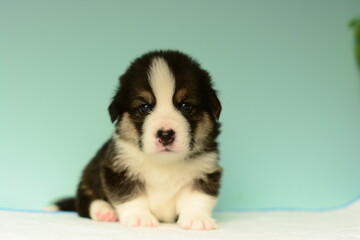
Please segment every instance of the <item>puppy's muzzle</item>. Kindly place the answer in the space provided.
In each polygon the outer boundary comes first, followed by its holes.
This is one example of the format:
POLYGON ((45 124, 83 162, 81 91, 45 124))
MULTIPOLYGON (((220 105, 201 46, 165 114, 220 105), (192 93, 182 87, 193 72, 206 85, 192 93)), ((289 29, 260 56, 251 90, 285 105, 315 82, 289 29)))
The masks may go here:
POLYGON ((164 130, 160 129, 162 130, 158 130, 156 136, 159 142, 160 143, 164 146, 170 145, 170 144, 174 142, 175 138, 175 133, 172 129, 168 130, 164 130))

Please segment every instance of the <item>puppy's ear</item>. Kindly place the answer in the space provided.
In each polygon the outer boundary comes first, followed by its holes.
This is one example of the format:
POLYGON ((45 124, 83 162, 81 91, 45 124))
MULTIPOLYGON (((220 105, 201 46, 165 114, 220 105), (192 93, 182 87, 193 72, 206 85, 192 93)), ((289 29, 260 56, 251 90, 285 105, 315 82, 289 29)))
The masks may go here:
POLYGON ((119 107, 116 99, 114 99, 109 106, 108 109, 111 119, 112 122, 115 122, 118 118, 120 115, 120 109, 119 107))
POLYGON ((210 104, 211 112, 213 116, 216 120, 219 120, 220 115, 222 108, 221 104, 217 96, 215 91, 213 89, 210 95, 210 104))

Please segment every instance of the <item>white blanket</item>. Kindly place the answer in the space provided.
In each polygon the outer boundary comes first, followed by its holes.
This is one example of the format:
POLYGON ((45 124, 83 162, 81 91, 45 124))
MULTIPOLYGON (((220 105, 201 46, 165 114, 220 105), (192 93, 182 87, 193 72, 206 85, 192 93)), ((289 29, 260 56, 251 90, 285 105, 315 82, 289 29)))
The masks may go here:
POLYGON ((360 201, 357 202, 348 207, 336 210, 319 212, 289 211, 239 212, 221 212, 214 215, 217 220, 219 229, 211 231, 193 231, 183 230, 174 224, 162 224, 156 228, 134 228, 124 227, 118 223, 105 223, 92 221, 87 219, 79 218, 76 214, 60 212, 53 213, 39 212, 24 212, 0 210, 0 240, 7 240, 29 239, 40 240, 56 240, 61 239, 72 240, 99 240, 114 239, 129 240, 164 239, 168 240, 183 239, 207 239, 205 240, 218 239, 263 240, 305 240, 303 239, 320 240, 360 240, 360 201))

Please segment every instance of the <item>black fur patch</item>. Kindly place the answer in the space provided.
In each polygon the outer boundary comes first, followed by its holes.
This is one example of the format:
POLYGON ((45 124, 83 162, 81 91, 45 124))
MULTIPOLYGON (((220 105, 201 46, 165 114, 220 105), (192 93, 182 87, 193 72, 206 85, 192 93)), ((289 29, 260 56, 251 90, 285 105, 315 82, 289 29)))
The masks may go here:
POLYGON ((83 217, 89 217, 89 210, 91 202, 97 199, 105 200, 106 201, 108 200, 105 194, 103 184, 102 186, 101 174, 100 174, 103 162, 114 157, 111 150, 112 144, 111 139, 104 144, 95 156, 86 167, 83 172, 81 180, 78 186, 77 194, 76 199, 76 209, 79 215, 83 217))
POLYGON ((104 181, 104 185, 106 190, 107 195, 111 203, 116 204, 123 203, 132 199, 137 196, 137 194, 144 190, 144 184, 137 179, 132 178, 127 175, 128 172, 127 169, 118 170, 114 170, 111 166, 104 166, 102 173, 104 181))
POLYGON ((194 186, 195 189, 198 190, 215 197, 218 196, 220 187, 220 181, 222 173, 222 172, 223 171, 219 170, 212 173, 208 174, 207 174, 205 178, 196 180, 194 186))

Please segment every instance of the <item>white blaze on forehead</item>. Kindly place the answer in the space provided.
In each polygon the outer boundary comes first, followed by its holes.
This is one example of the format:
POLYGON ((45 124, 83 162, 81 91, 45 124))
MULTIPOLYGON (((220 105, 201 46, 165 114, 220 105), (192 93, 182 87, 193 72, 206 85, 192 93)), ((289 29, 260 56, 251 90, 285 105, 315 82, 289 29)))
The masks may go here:
POLYGON ((157 102, 157 107, 163 107, 167 106, 172 105, 172 100, 175 88, 175 80, 173 75, 167 63, 163 58, 158 57, 153 59, 148 74, 149 78, 149 82, 151 86, 157 102))
MULTIPOLYGON (((189 145, 190 141, 189 132, 189 125, 186 119, 176 108, 173 103, 173 97, 175 90, 175 78, 168 65, 165 59, 160 57, 154 57, 152 60, 148 73, 149 82, 156 99, 156 103, 154 108, 146 118, 143 124, 143 134, 141 138, 144 152, 149 153, 159 153, 164 151, 164 146, 157 140, 157 132, 160 130, 167 130, 172 129, 175 133, 175 141, 168 147, 173 152, 184 155, 189 151, 189 145)), ((178 158, 177 154, 171 154, 173 156, 178 158)), ((163 155, 167 158, 171 155, 163 155)))

